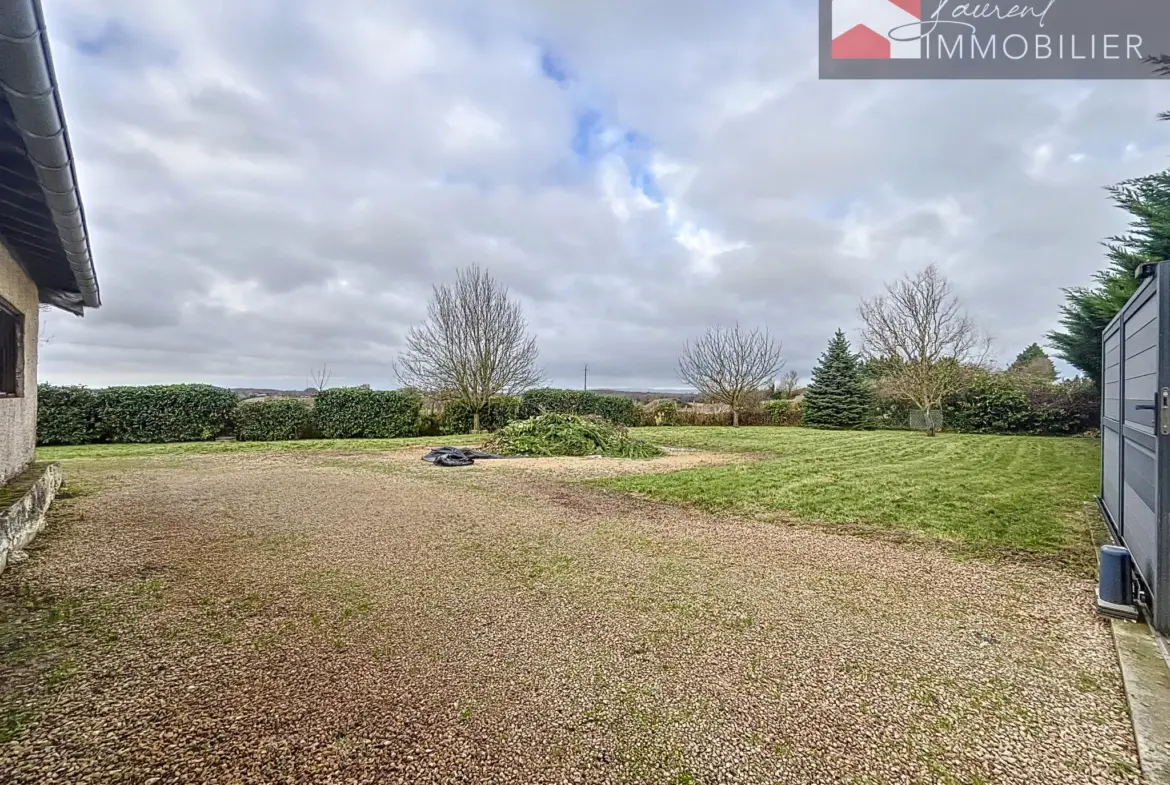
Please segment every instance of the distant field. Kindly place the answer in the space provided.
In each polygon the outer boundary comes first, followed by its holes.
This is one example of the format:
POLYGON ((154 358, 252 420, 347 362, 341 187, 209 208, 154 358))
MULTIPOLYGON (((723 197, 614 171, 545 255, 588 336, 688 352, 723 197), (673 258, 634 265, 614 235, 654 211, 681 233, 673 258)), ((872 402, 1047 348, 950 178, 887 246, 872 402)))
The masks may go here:
POLYGON ((945 434, 931 438, 919 433, 892 431, 841 432, 794 428, 705 428, 635 428, 635 436, 663 445, 714 450, 759 452, 767 456, 759 462, 686 470, 667 474, 630 476, 603 480, 608 487, 641 493, 657 499, 693 503, 710 510, 733 510, 767 518, 785 514, 809 521, 911 529, 931 535, 981 545, 1045 552, 1084 552, 1090 547, 1083 504, 1093 499, 1099 484, 1099 444, 1093 439, 945 434))

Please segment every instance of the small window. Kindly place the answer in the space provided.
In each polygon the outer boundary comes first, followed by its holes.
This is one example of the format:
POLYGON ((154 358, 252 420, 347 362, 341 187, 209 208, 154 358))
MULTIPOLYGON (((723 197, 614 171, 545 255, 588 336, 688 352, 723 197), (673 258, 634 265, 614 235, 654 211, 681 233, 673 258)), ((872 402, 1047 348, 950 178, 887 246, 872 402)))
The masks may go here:
POLYGON ((22 344, 23 328, 23 317, 20 312, 8 305, 4 300, 0 299, 0 397, 18 397, 22 394, 23 358, 22 344))

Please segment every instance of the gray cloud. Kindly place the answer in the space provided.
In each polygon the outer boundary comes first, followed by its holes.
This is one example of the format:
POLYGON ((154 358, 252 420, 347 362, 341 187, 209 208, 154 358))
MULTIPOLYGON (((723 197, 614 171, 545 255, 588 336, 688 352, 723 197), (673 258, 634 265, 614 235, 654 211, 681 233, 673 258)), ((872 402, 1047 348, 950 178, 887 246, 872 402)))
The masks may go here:
POLYGON ((194 380, 243 385, 304 386, 311 367, 328 360, 339 383, 395 384, 391 365, 406 330, 423 317, 430 288, 470 262, 487 265, 523 302, 553 383, 576 384, 586 361, 598 386, 677 386, 674 357, 685 339, 713 323, 765 324, 784 341, 789 366, 806 376, 835 328, 856 330, 855 303, 894 277, 933 261, 943 265, 978 322, 997 336, 1004 360, 1054 327, 1063 287, 1085 283, 1102 262, 1099 240, 1125 228, 1100 186, 1165 167, 1170 141, 1152 116, 1170 105, 1159 83, 832 83, 815 80, 815 19, 805 7, 693 0, 577 3, 417 1, 194 4, 172 0, 61 0, 46 10, 106 305, 82 319, 49 315, 40 373, 48 381, 96 384, 194 380), (641 160, 575 156, 571 142, 586 108, 616 131, 638 134, 641 160), (653 206, 631 188, 626 167, 650 161, 669 205, 653 206), (546 49, 573 78, 561 86, 540 72, 546 49))

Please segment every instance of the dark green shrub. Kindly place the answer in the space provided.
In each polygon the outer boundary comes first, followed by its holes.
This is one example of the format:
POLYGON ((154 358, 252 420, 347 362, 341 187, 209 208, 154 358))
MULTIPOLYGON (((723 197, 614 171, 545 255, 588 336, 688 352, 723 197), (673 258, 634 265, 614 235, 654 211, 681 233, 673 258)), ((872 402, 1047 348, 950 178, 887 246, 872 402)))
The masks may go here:
POLYGON ((416 435, 422 403, 422 397, 411 391, 383 391, 357 387, 328 389, 320 393, 314 401, 312 422, 324 438, 392 438, 416 435))
POLYGON ((1013 379, 1004 374, 982 374, 974 379, 967 387, 949 398, 944 405, 944 427, 953 431, 973 433, 1026 433, 1032 430, 1034 418, 1028 395, 1013 379))
POLYGON ((1052 384, 1031 386, 1027 391, 1031 407, 1034 413, 1033 432, 1051 435, 1077 435, 1100 428, 1100 397, 1094 384, 1086 379, 1071 379, 1052 384))
POLYGON ((947 399, 944 412, 945 428, 958 432, 1049 435, 1071 435, 1083 433, 1099 426, 1099 397, 1094 385, 1085 379, 1068 380, 1053 384, 1010 373, 981 374, 965 389, 947 399))
POLYGON ((680 421, 680 409, 677 401, 671 400, 651 401, 641 407, 639 421, 642 426, 677 426, 680 421))
POLYGON ((574 414, 579 413, 583 391, 557 389, 549 388, 538 388, 524 392, 521 396, 521 409, 520 416, 525 419, 535 417, 545 413, 567 413, 574 414))
MULTIPOLYGON (((480 430, 494 431, 519 418, 521 406, 521 398, 517 396, 494 396, 480 413, 480 430)), ((451 402, 446 405, 441 419, 440 433, 444 435, 455 435, 471 433, 473 431, 474 413, 468 405, 462 402, 451 402)))
POLYGON ((437 436, 442 434, 442 415, 434 410, 428 409, 420 412, 419 419, 417 424, 415 430, 417 436, 437 436))
POLYGON ((907 402, 899 400, 887 400, 879 398, 876 402, 866 427, 878 429, 901 430, 909 430, 911 426, 910 418, 913 407, 907 402))
POLYGON ((240 403, 235 412, 236 436, 239 441, 281 441, 307 438, 312 409, 306 401, 293 398, 271 399, 240 403))
POLYGON ((610 396, 586 393, 585 404, 583 414, 589 414, 602 417, 615 424, 626 427, 631 427, 637 424, 639 411, 639 404, 634 400, 617 396, 610 396))
POLYGON ((639 420, 639 406, 636 401, 618 396, 607 396, 585 391, 567 390, 548 388, 538 388, 524 393, 521 397, 520 418, 530 418, 545 413, 559 413, 600 416, 618 425, 629 427, 636 425, 639 420))
POLYGON ((803 407, 801 402, 778 399, 765 402, 764 407, 769 416, 770 424, 776 426, 798 426, 802 424, 803 407))
POLYGON ((144 443, 206 441, 230 431, 238 397, 230 390, 202 384, 135 386, 112 387, 96 391, 100 440, 110 442, 144 443))
POLYGON ((56 386, 41 383, 37 391, 37 445, 73 445, 97 442, 100 437, 98 418, 98 401, 94 391, 80 386, 56 386))
POLYGON ((645 458, 661 455, 663 451, 649 443, 629 438, 624 428, 615 425, 607 419, 594 415, 584 417, 570 414, 548 413, 531 418, 516 421, 495 432, 486 449, 506 455, 555 456, 582 456, 599 454, 610 457, 645 458))

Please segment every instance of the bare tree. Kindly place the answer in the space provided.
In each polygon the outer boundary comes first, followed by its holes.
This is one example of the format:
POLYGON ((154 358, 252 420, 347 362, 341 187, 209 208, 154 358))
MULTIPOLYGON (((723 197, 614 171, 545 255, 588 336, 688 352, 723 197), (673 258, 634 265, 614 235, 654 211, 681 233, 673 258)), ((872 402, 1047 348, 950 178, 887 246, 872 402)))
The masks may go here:
POLYGON ((435 286, 428 308, 428 319, 422 326, 411 328, 406 337, 406 345, 395 368, 401 381, 448 400, 462 402, 473 411, 473 430, 480 430, 480 414, 495 395, 519 392, 539 384, 542 376, 537 366, 538 352, 535 337, 530 335, 519 303, 509 298, 507 289, 494 280, 486 270, 473 266, 458 271, 455 285, 435 286))
POLYGON ((784 400, 788 400, 792 399, 799 384, 799 374, 794 370, 790 370, 781 377, 777 386, 776 390, 778 397, 784 400))
POLYGON ((923 270, 886 286, 885 294, 862 302, 858 308, 863 326, 864 352, 868 358, 884 360, 888 370, 879 381, 879 390, 885 395, 909 401, 924 413, 927 434, 933 436, 936 428, 931 413, 940 410, 945 396, 961 387, 971 367, 986 365, 990 352, 990 340, 981 334, 952 291, 949 283, 934 264, 923 270))
POLYGON ((323 363, 320 368, 316 368, 312 370, 310 388, 316 391, 318 394, 324 391, 327 387, 331 377, 331 373, 327 363, 323 363))
POLYGON ((780 355, 781 343, 772 339, 766 328, 744 331, 737 323, 734 328, 710 327, 699 340, 686 343, 679 359, 678 372, 680 379, 696 388, 706 400, 728 405, 732 411, 733 425, 738 427, 740 412, 759 401, 761 388, 776 376, 785 363, 780 355))

